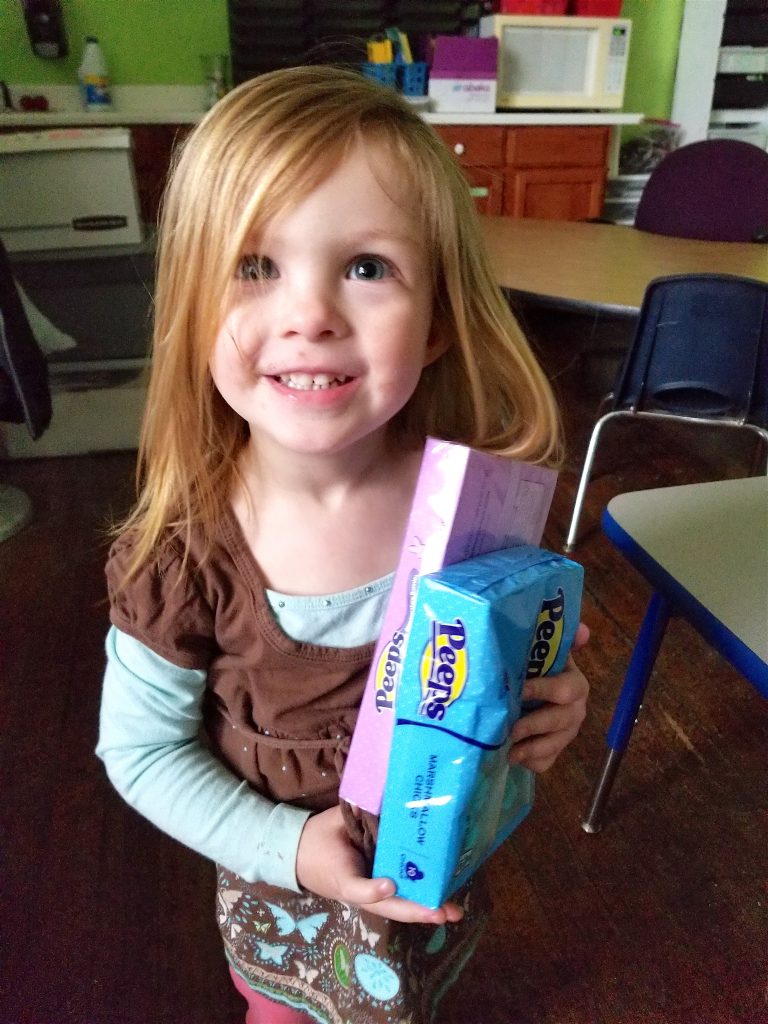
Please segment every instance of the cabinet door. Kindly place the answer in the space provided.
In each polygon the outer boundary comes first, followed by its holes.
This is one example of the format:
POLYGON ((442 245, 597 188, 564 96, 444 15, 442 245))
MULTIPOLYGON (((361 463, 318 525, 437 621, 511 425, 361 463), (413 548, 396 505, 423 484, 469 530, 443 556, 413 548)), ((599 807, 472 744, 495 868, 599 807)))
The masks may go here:
POLYGON ((466 167, 462 169, 469 183, 472 196, 478 213, 486 215, 501 215, 503 207, 504 174, 501 168, 489 169, 466 167))
POLYGON ((502 211, 504 215, 541 219, 582 220, 600 216, 604 192, 605 168, 548 167, 513 170, 508 170, 505 177, 502 211))
POLYGON ((479 214, 498 215, 502 213, 502 193, 504 181, 503 169, 505 129, 500 126, 437 126, 436 130, 459 163, 469 184, 479 214))

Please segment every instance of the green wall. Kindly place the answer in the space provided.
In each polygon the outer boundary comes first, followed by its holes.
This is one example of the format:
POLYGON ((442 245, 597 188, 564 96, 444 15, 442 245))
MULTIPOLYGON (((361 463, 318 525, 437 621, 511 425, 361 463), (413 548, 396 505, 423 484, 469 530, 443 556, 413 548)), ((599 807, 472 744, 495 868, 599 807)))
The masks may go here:
POLYGON ((60 0, 70 49, 68 58, 54 60, 37 57, 33 52, 27 34, 20 0, 0 0, 0 78, 14 85, 33 84, 77 85, 77 72, 85 35, 98 36, 106 56, 112 81, 116 84, 199 84, 203 80, 199 54, 229 52, 226 0, 60 0))
POLYGON ((648 117, 668 119, 671 109, 678 47, 684 0, 623 0, 622 15, 633 20, 624 110, 643 113, 648 117))
MULTIPOLYGON (((227 0, 61 0, 71 53, 65 60, 47 60, 34 56, 26 33, 20 0, 0 0, 0 78, 12 84, 75 84, 84 35, 97 34, 105 52, 114 84, 198 84, 201 80, 200 53, 228 52, 227 0)), ((652 117, 668 117, 671 107, 677 45, 684 0, 624 0, 622 14, 633 19, 633 28, 625 110, 643 112, 652 117)))

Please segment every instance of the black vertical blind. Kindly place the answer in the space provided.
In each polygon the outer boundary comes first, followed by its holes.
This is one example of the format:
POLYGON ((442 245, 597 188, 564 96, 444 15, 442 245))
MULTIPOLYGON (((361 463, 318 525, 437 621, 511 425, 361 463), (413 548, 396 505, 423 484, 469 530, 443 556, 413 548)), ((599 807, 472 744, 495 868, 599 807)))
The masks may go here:
POLYGON ((372 35, 394 25, 407 34, 417 59, 424 39, 436 34, 460 34, 472 31, 491 3, 462 0, 228 0, 229 27, 233 77, 236 84, 269 70, 306 63, 339 63, 358 64, 366 59, 365 41, 372 35))

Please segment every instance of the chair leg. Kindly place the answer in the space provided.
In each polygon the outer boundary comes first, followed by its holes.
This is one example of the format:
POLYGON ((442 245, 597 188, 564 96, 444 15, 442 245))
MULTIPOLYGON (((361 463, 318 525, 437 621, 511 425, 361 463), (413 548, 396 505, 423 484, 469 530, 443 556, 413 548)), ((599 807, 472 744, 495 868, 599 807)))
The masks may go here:
POLYGON ((608 420, 622 414, 618 412, 609 412, 597 420, 591 434, 577 491, 570 525, 564 546, 564 552, 571 552, 575 546, 579 521, 593 462, 602 428, 608 420))
POLYGON ((614 711, 606 739, 607 748, 600 774, 594 788, 587 813, 582 822, 582 828, 589 833, 599 832, 602 822, 602 814, 608 799, 624 753, 632 733, 672 610, 669 600, 655 591, 649 603, 614 711))

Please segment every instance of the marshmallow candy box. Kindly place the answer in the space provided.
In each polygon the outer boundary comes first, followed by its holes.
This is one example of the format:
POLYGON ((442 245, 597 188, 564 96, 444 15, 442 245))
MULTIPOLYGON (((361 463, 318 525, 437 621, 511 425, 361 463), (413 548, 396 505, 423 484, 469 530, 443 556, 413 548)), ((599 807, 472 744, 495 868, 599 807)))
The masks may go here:
POLYGON ((576 562, 526 544, 467 560, 419 579, 413 617, 398 690, 395 723, 373 869, 374 877, 391 877, 397 884, 399 895, 433 908, 439 907, 513 831, 531 809, 534 792, 533 774, 521 766, 508 764, 510 729, 521 713, 521 688, 526 677, 561 673, 579 622, 583 570, 576 562))
POLYGON ((465 446, 428 438, 390 596, 372 662, 339 791, 342 803, 374 816, 380 813, 394 726, 396 695, 413 612, 416 584, 419 576, 485 553, 513 547, 518 544, 539 544, 558 475, 551 469, 471 449, 465 446))

